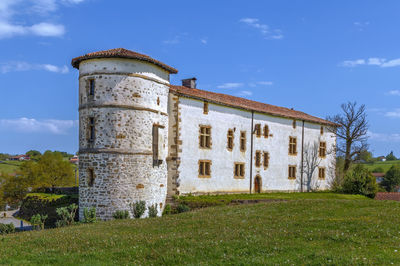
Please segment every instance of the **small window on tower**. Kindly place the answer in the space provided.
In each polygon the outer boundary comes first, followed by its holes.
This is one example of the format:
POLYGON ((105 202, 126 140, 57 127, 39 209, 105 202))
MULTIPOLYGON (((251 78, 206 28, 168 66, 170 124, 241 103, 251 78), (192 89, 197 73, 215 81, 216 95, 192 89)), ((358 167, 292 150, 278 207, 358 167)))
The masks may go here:
POLYGON ((95 180, 94 169, 90 168, 88 170, 88 177, 87 182, 88 180, 88 186, 91 187, 94 185, 95 180))
POLYGON ((203 106, 203 114, 208 114, 209 109, 209 105, 208 102, 204 101, 203 106))
POLYGON ((88 138, 89 142, 93 142, 95 139, 95 121, 94 117, 90 117, 89 119, 89 123, 88 130, 89 130, 88 135, 89 133, 88 138))
POLYGON ((89 79, 89 96, 94 96, 95 90, 95 80, 93 79, 89 79))

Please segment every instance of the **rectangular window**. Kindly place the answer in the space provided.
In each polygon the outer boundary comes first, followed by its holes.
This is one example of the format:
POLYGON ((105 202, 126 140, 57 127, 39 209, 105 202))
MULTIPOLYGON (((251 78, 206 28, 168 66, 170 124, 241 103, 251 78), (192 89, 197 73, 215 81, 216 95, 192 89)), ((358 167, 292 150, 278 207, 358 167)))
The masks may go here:
POLYGON ((289 137, 289 155, 297 155, 297 138, 295 137, 289 137))
POLYGON ((269 129, 268 125, 265 125, 264 128, 264 138, 268 138, 269 136, 269 129))
POLYGON ((245 163, 234 163, 234 178, 237 179, 244 179, 245 173, 245 163))
POLYGON ((261 137, 261 124, 256 124, 255 127, 255 133, 257 137, 261 137))
POLYGON ((95 83, 94 79, 89 79, 89 96, 94 96, 95 90, 95 83))
POLYGON ((291 179, 296 179, 296 166, 294 165, 289 165, 288 172, 288 178, 291 179))
POLYGON ((88 181, 88 186, 91 187, 94 185, 95 178, 94 171, 92 168, 89 168, 88 171, 88 176, 87 183, 88 181))
POLYGON ((318 174, 318 178, 321 179, 325 179, 325 169, 326 168, 322 167, 317 168, 319 169, 318 174))
POLYGON ((244 152, 246 149, 246 133, 245 131, 241 131, 240 134, 240 151, 244 152))
POLYGON ((210 178, 211 176, 211 161, 209 160, 199 160, 199 178, 210 178))
POLYGON ((163 154, 164 142, 163 135, 161 129, 165 127, 161 125, 154 124, 153 127, 152 132, 153 140, 152 138, 153 158, 153 166, 161 164, 163 159, 163 154))
POLYGON ((200 131, 199 140, 200 148, 205 148, 210 149, 211 147, 211 126, 200 126, 200 131))
POLYGON ((323 135, 324 131, 324 127, 322 125, 320 129, 320 134, 323 135))
POLYGON ((269 164, 269 154, 268 152, 264 152, 263 155, 263 163, 264 169, 268 168, 269 164))
POLYGON ((324 158, 326 157, 326 142, 320 142, 319 151, 319 157, 324 158))
POLYGON ((296 124, 297 126, 296 120, 293 120, 293 124, 292 122, 293 129, 296 129, 296 124))
POLYGON ((89 131, 88 134, 89 132, 88 140, 91 142, 93 142, 95 138, 95 122, 94 117, 90 117, 89 120, 89 128, 88 126, 89 131))
POLYGON ((261 165, 261 153, 260 151, 256 151, 255 154, 255 165, 256 167, 260 167, 261 165))
POLYGON ((204 101, 203 106, 203 114, 208 114, 209 108, 208 109, 209 105, 208 107, 208 102, 204 101))
POLYGON ((229 129, 227 135, 227 146, 228 150, 232 150, 234 145, 234 131, 231 129, 229 129))

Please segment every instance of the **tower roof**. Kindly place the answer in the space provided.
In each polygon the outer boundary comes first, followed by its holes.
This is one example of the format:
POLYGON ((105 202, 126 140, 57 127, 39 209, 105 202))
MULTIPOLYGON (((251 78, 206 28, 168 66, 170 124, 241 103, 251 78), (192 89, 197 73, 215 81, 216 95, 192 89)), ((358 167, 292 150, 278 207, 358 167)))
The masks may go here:
POLYGON ((150 57, 146 55, 138 53, 122 48, 118 48, 114 49, 106 50, 86 54, 72 59, 71 64, 73 67, 79 69, 79 65, 82 61, 90 59, 103 58, 120 58, 135 59, 152 63, 168 71, 169 73, 174 74, 178 73, 178 70, 161 62, 150 57))

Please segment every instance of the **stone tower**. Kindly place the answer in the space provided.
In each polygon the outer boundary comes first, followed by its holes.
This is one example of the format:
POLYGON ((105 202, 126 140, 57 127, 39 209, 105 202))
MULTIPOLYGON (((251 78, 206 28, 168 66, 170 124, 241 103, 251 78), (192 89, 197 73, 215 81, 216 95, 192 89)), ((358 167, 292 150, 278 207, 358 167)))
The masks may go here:
POLYGON ((130 205, 138 201, 145 201, 147 206, 156 204, 158 211, 158 215, 161 215, 165 202, 167 190, 167 165, 166 160, 168 144, 168 115, 167 111, 169 88, 169 75, 177 70, 145 55, 121 48, 91 53, 72 59, 72 66, 79 70, 79 211, 82 220, 84 208, 95 207, 99 219, 111 219, 114 212, 118 210, 131 210, 130 205))

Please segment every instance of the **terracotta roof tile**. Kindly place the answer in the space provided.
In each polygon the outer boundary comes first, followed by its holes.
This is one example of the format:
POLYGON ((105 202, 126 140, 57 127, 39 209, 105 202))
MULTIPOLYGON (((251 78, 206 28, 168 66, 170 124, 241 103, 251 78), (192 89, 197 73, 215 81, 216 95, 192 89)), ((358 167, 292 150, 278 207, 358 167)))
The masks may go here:
POLYGON ((324 119, 323 119, 309 115, 300 111, 294 110, 288 108, 275 106, 242 98, 224 94, 218 93, 197 89, 190 88, 181 86, 170 85, 170 91, 176 94, 200 99, 205 100, 219 104, 245 109, 277 116, 294 119, 300 120, 304 120, 310 122, 332 126, 340 126, 324 119))
POLYGON ((389 200, 400 201, 400 193, 398 192, 378 192, 375 197, 376 200, 389 200))
POLYGON ((71 64, 73 67, 79 69, 79 65, 82 61, 90 59, 101 58, 122 58, 135 59, 152 63, 166 70, 172 74, 177 74, 178 70, 165 64, 146 55, 138 53, 122 48, 112 49, 108 50, 95 52, 86 54, 72 59, 71 64))

